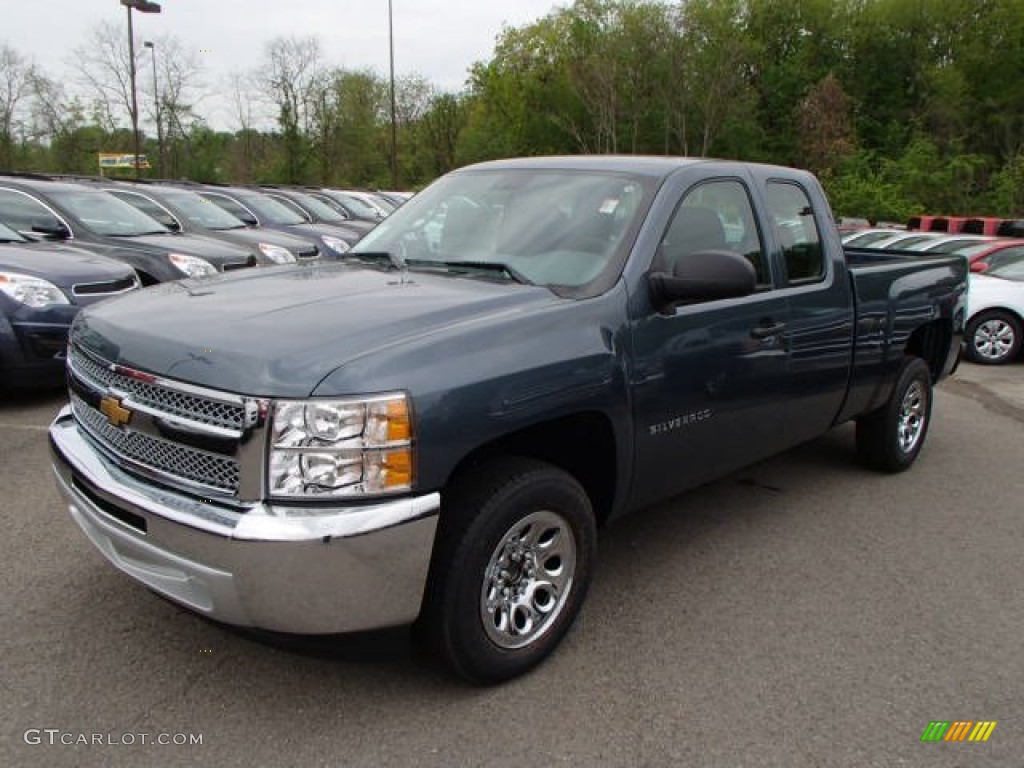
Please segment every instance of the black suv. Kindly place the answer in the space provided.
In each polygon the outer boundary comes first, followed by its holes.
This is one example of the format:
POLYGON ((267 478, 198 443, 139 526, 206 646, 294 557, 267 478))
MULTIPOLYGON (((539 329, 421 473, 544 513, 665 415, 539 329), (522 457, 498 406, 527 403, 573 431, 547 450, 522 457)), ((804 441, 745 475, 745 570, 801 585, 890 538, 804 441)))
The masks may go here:
POLYGON ((0 390, 35 387, 46 384, 60 384, 64 379, 65 355, 70 324, 81 307, 138 288, 139 282, 131 268, 124 264, 79 249, 57 244, 46 244, 30 241, 0 221, 0 390))
POLYGON ((203 236, 175 233, 134 207, 101 190, 38 176, 0 175, 0 218, 28 238, 65 241, 126 263, 134 269, 144 284, 208 275, 230 270, 256 266, 259 262, 252 249, 243 248, 203 236))
POLYGON ((310 191, 290 187, 268 186, 261 187, 268 196, 293 209, 312 223, 342 226, 353 230, 363 235, 372 229, 378 223, 351 217, 340 205, 318 197, 310 191))
POLYGON ((214 185, 196 185, 181 183, 187 188, 192 188, 250 226, 279 230, 308 239, 319 245, 324 256, 334 259, 341 258, 362 235, 349 228, 335 225, 315 224, 293 209, 269 197, 260 190, 246 187, 214 185))
POLYGON ((147 183, 113 182, 108 180, 95 183, 109 193, 142 211, 173 231, 205 235, 255 249, 266 263, 278 264, 315 261, 321 256, 317 245, 302 237, 271 229, 249 227, 242 221, 205 197, 201 192, 147 183))

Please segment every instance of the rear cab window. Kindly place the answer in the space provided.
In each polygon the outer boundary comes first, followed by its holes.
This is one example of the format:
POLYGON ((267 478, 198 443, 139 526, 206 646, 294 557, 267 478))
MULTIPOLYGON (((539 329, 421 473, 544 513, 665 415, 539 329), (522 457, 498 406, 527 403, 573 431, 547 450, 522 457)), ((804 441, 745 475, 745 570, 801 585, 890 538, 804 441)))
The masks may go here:
POLYGON ((820 232, 809 196, 799 184, 791 181, 771 180, 766 185, 766 206, 771 222, 774 236, 780 250, 787 283, 791 285, 818 282, 825 278, 826 268, 820 232))

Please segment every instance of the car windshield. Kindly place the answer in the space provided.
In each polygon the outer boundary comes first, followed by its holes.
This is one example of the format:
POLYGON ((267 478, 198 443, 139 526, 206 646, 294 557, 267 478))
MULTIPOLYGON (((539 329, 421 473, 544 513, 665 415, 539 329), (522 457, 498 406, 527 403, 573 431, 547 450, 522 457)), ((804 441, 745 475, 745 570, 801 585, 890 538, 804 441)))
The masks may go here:
POLYGON ((193 192, 173 192, 165 195, 168 203, 177 207, 185 218, 191 223, 197 226, 213 230, 224 230, 245 228, 245 223, 207 198, 193 192))
POLYGON ((626 249, 639 225, 650 190, 643 177, 617 173, 567 172, 563 170, 490 169, 458 173, 442 178, 384 220, 354 247, 353 254, 387 252, 413 267, 459 270, 459 263, 501 265, 509 276, 549 287, 581 288, 621 265, 626 249))
POLYGON ((244 203, 255 211, 257 215, 269 223, 279 225, 293 225, 308 223, 300 214, 294 212, 283 204, 263 194, 250 194, 240 197, 244 203))
POLYGON ((27 239, 11 228, 2 222, 0 222, 0 242, 10 243, 14 242, 21 243, 29 242, 27 239))
POLYGON ((320 221, 334 223, 344 223, 345 218, 331 207, 310 195, 297 192, 293 194, 295 199, 300 206, 310 212, 314 218, 320 221))
POLYGON ((966 246, 960 245, 951 252, 953 253, 964 256, 969 258, 989 250, 993 247, 990 243, 980 243, 966 246))
POLYGON ((1024 254, 1015 253, 1015 254, 1006 253, 1002 254, 994 255, 988 259, 989 267, 984 274, 990 276, 1019 282, 1024 281, 1024 254))
POLYGON ((341 203, 351 210, 357 217, 372 219, 380 218, 380 213, 374 208, 364 201, 356 197, 342 193, 331 193, 331 197, 336 197, 341 203))
POLYGON ((164 234, 171 231, 154 219, 127 203, 105 192, 85 190, 53 191, 50 196, 94 232, 104 236, 127 237, 151 234, 164 234))

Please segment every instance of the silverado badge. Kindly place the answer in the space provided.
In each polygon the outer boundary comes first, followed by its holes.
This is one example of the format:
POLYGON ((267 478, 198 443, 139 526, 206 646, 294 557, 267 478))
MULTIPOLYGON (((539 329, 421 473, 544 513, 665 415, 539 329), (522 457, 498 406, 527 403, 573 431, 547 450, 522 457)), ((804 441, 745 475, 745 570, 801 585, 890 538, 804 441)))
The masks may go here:
POLYGON ((99 410, 106 416, 110 424, 116 427, 122 427, 126 425, 130 422, 132 415, 132 411, 122 406, 121 402, 116 397, 108 396, 101 399, 99 406, 99 410))

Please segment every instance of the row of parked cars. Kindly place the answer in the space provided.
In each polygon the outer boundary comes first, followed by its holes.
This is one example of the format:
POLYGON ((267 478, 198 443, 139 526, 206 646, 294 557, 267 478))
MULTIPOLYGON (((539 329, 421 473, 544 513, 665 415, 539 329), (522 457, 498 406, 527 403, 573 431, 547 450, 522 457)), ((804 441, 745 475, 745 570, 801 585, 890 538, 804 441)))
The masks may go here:
POLYGON ((408 194, 315 188, 206 185, 186 181, 132 182, 100 178, 0 173, 0 391, 62 381, 67 331, 74 316, 82 306, 148 285, 260 266, 337 259, 407 198, 408 194))
POLYGON ((896 250, 923 255, 956 254, 963 256, 970 264, 966 333, 966 355, 973 361, 984 364, 1005 364, 1014 360, 1020 355, 1024 330, 1024 238, 976 234, 962 232, 926 231, 883 227, 858 229, 842 236, 845 247, 869 250, 896 250))

